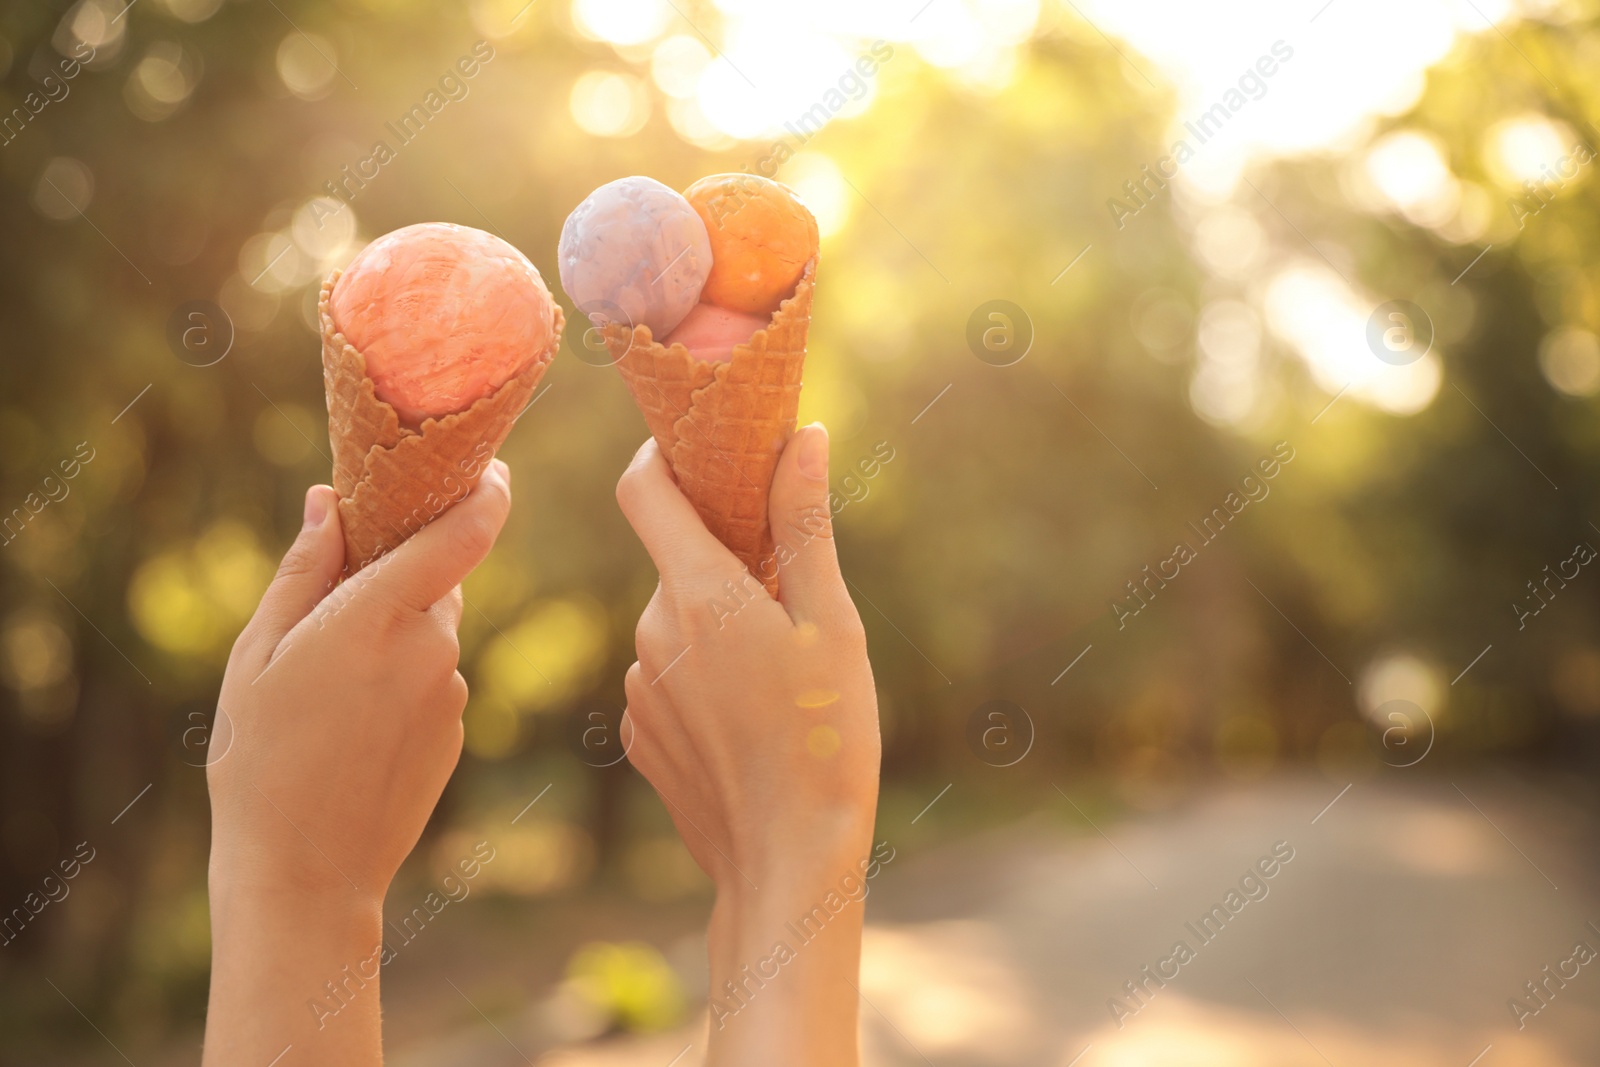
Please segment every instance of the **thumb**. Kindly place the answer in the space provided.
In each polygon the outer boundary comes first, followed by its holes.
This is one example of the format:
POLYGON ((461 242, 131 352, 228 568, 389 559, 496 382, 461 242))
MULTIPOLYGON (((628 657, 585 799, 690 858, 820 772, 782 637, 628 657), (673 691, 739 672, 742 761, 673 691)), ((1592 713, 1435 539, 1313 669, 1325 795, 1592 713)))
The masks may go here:
POLYGON ((779 570, 780 600, 796 621, 828 615, 846 595, 833 541, 828 482, 829 438, 825 427, 819 421, 799 430, 788 443, 778 465, 769 497, 769 518, 779 570))
POLYGON ((246 631, 248 642, 254 645, 263 662, 267 661, 286 633, 310 613, 333 588, 345 562, 343 534, 334 490, 326 485, 314 485, 306 493, 302 530, 286 553, 273 580, 264 594, 246 631))
POLYGON ((618 503, 669 589, 690 584, 713 574, 718 582, 737 565, 730 552, 713 537, 678 485, 654 438, 648 437, 618 482, 616 493, 618 503))
POLYGON ((384 557, 368 566, 370 587, 399 614, 411 610, 424 613, 458 586, 489 554, 508 516, 511 504, 508 467, 497 459, 491 461, 471 493, 384 557))

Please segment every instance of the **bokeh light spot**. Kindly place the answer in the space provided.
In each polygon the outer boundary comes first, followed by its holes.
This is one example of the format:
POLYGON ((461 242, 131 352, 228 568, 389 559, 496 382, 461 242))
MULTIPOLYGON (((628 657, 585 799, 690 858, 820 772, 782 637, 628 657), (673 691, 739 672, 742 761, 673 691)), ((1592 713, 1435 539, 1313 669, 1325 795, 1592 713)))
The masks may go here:
POLYGON ((650 108, 649 97, 641 80, 631 75, 612 72, 592 71, 581 76, 574 85, 570 97, 570 110, 573 118, 580 128, 592 135, 611 138, 627 137, 639 131, 648 119, 650 108))
POLYGON ((609 624, 603 608, 594 600, 579 598, 544 601, 534 606, 522 620, 495 637, 481 656, 478 664, 480 683, 491 693, 522 710, 540 711, 558 706, 584 690, 604 662, 608 645, 609 624))
POLYGON ((294 32, 285 37, 277 49, 276 66, 279 77, 291 93, 303 100, 312 101, 325 97, 330 91, 337 74, 337 59, 333 43, 319 36, 294 32))
POLYGON ((182 21, 190 23, 201 23, 213 16, 221 8, 223 0, 159 0, 162 6, 171 14, 182 21))
POLYGON ((73 662, 73 646, 70 638, 54 616, 36 609, 21 609, 10 616, 0 634, 0 679, 7 687, 19 692, 47 687, 62 681, 71 673, 73 662))
POLYGON ((1445 691, 1437 671, 1421 658, 1409 652, 1397 652, 1381 656, 1368 665, 1358 680, 1358 692, 1363 712, 1381 727, 1389 724, 1377 714, 1379 708, 1391 701, 1404 700, 1416 705, 1425 715, 1438 716, 1445 691))
POLYGON ((1389 204, 1416 224, 1431 227, 1444 225, 1455 216, 1460 200, 1460 188, 1445 159, 1443 151, 1435 139, 1413 131, 1397 131, 1378 141, 1367 154, 1365 165, 1368 176, 1389 204))
POLYGON ((95 187, 93 174, 81 161, 68 157, 54 157, 44 166, 35 186, 34 201, 35 207, 48 218, 59 221, 77 218, 81 212, 86 210, 93 198, 95 187))
POLYGON ((711 53, 697 38, 684 34, 667 37, 654 49, 651 59, 652 78, 661 91, 674 98, 686 99, 694 96, 701 75, 712 59, 711 53))
POLYGON ((152 44, 130 74, 124 86, 124 99, 130 109, 137 117, 150 122, 160 121, 170 116, 188 99, 198 82, 199 72, 195 61, 175 42, 157 42, 152 44))
POLYGON ((1600 388, 1600 339, 1591 331, 1577 327, 1564 327, 1551 332, 1544 337, 1539 346, 1539 363, 1546 380, 1561 393, 1576 397, 1593 396, 1600 388))
POLYGON ((1539 181, 1545 177, 1545 172, 1572 149, 1575 139, 1570 129, 1541 115, 1527 114, 1499 122, 1490 128, 1485 138, 1485 164, 1504 185, 1519 186, 1526 181, 1539 181))

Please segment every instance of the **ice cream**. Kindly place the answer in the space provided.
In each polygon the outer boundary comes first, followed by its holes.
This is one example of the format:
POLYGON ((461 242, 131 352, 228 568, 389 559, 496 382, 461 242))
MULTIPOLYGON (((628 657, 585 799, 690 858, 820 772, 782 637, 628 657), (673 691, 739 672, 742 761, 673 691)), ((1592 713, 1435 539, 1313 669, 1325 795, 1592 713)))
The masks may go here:
POLYGON ((769 316, 794 290, 807 263, 818 253, 819 237, 815 219, 793 191, 779 183, 751 174, 718 174, 697 181, 685 191, 685 196, 703 221, 710 241, 711 268, 699 297, 702 301, 733 311, 769 316))
POLYGON ((487 232, 447 223, 426 223, 403 227, 375 240, 357 255, 335 284, 330 303, 333 325, 363 357, 378 398, 391 405, 407 427, 417 428, 425 419, 463 411, 521 373, 538 354, 552 348, 555 334, 554 302, 537 269, 514 247, 487 232))
POLYGON ((520 415, 527 409, 560 341, 564 312, 553 301, 537 270, 512 246, 479 230, 432 222, 406 227, 373 241, 344 272, 334 270, 322 285, 318 305, 334 486, 345 539, 345 574, 351 574, 393 549, 469 494, 520 415))
POLYGON ((769 317, 733 311, 702 302, 696 305, 663 343, 684 345, 694 359, 713 363, 730 361, 734 346, 748 342, 756 331, 768 325, 769 317))
POLYGON ((775 597, 779 591, 777 549, 768 514, 771 485, 785 444, 795 431, 818 254, 818 224, 793 192, 773 181, 729 173, 700 180, 681 196, 651 178, 625 178, 600 187, 567 218, 558 247, 561 282, 577 308, 591 318, 685 495, 710 530, 775 597))
POLYGON ((650 177, 633 176, 619 179, 600 187, 575 208, 564 224, 558 247, 560 282, 575 305, 597 325, 647 326, 655 339, 665 338, 697 304, 712 264, 712 248, 701 217, 682 195, 650 177))

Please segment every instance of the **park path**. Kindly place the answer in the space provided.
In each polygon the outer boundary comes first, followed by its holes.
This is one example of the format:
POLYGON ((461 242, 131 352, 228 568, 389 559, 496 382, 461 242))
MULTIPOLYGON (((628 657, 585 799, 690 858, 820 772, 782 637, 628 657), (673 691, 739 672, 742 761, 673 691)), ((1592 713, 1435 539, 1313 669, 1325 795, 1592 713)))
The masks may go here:
MULTIPOLYGON (((1506 1003, 1546 966, 1561 966, 1580 939, 1600 951, 1600 915, 1592 819, 1550 793, 1500 778, 1427 779, 1415 776, 1341 786, 1308 776, 1213 792, 1172 813, 1125 818, 1076 832, 1041 817, 895 859, 873 886, 861 984, 864 1050, 868 1067, 1070 1067, 1470 1067, 1582 1067, 1600 1062, 1600 965, 1585 967, 1519 1030, 1506 1003), (1276 847, 1294 855, 1275 872, 1208 945, 1188 929, 1276 847), (1116 1021, 1106 1003, 1147 964, 1156 966, 1181 938, 1197 951, 1139 1010, 1116 1021)), ((491 1067, 530 1062, 557 1067, 687 1067, 702 1063, 704 1021, 671 1033, 550 1050, 547 1006, 495 1022, 468 1013, 454 1032, 392 1047, 393 1067, 491 1067)))

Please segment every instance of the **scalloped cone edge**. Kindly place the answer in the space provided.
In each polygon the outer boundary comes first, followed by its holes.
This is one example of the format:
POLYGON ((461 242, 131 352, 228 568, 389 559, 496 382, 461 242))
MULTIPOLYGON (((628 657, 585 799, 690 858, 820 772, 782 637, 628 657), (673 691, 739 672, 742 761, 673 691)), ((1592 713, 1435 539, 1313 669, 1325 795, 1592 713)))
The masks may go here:
POLYGON ((728 363, 710 363, 694 359, 682 344, 666 346, 654 341, 647 326, 608 325, 600 331, 621 374, 679 484, 711 532, 776 596, 778 577, 767 507, 771 484, 781 453, 796 427, 817 260, 814 256, 807 264, 793 294, 782 302, 767 326, 734 349, 728 363))
POLYGON ((564 320, 560 306, 554 306, 552 341, 523 371, 463 411, 425 420, 417 430, 404 427, 392 406, 378 398, 363 356, 334 326, 330 308, 331 294, 341 272, 335 269, 323 283, 319 299, 323 366, 335 487, 345 540, 347 576, 398 546, 469 493, 527 405, 559 346, 564 320))

